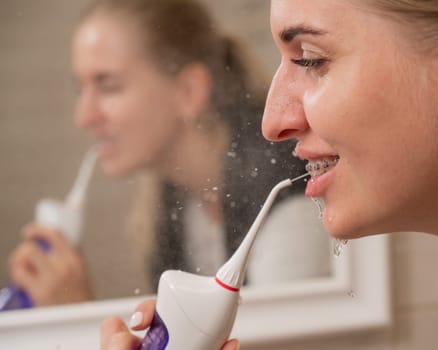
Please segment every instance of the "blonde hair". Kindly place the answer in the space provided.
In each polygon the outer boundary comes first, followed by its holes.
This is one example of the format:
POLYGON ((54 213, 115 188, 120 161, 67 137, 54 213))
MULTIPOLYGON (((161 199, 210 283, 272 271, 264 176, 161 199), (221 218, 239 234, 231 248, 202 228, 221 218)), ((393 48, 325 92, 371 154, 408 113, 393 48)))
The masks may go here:
POLYGON ((412 39, 417 43, 429 49, 437 49, 438 45, 438 0, 372 0, 370 4, 381 13, 392 17, 401 23, 407 38, 412 39), (412 32, 412 28, 418 29, 412 32))
POLYGON ((259 106, 264 104, 269 84, 268 76, 261 75, 263 71, 257 62, 253 60, 245 45, 237 39, 223 34, 208 9, 196 0, 94 0, 82 15, 83 22, 93 14, 101 11, 126 17, 137 24, 139 46, 143 47, 151 60, 164 74, 176 75, 187 65, 193 63, 200 63, 206 66, 212 76, 211 108, 216 119, 232 125, 236 122, 235 113, 241 113, 242 106, 255 104, 259 106), (258 72, 257 79, 252 72, 258 72), (250 101, 246 96, 251 95, 250 101))

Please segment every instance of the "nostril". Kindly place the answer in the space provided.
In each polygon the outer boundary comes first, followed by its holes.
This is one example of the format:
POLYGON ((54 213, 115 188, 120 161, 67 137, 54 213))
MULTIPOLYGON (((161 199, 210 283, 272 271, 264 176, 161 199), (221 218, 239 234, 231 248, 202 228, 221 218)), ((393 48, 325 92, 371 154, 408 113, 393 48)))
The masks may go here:
POLYGON ((282 130, 277 136, 278 140, 281 140, 291 138, 292 136, 296 131, 295 129, 284 129, 286 130, 282 130))

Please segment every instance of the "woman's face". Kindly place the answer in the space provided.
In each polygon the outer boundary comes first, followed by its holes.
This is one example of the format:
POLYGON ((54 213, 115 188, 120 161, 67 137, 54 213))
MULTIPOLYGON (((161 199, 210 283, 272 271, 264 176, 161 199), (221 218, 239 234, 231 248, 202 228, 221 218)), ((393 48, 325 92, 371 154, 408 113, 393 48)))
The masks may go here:
POLYGON ((132 23, 119 17, 114 18, 107 15, 98 14, 92 16, 81 25, 74 38, 73 45, 73 69, 80 88, 75 117, 76 124, 81 128, 86 129, 96 140, 98 151, 103 169, 106 174, 114 176, 125 175, 144 167, 159 167, 165 160, 173 146, 177 143, 181 121, 177 114, 176 91, 173 79, 160 73, 147 58, 140 41, 137 29, 132 23))
POLYGON ((361 2, 337 0, 271 0, 271 29, 276 44, 281 54, 281 62, 271 86, 262 126, 264 135, 270 140, 279 141, 290 138, 297 138, 296 155, 309 161, 312 177, 307 186, 306 194, 311 197, 321 197, 325 200, 324 225, 333 236, 347 238, 378 233, 405 230, 436 231, 435 222, 438 193, 438 168, 436 157, 438 153, 437 68, 433 66, 437 60, 416 51, 402 33, 400 24, 358 6, 361 2))

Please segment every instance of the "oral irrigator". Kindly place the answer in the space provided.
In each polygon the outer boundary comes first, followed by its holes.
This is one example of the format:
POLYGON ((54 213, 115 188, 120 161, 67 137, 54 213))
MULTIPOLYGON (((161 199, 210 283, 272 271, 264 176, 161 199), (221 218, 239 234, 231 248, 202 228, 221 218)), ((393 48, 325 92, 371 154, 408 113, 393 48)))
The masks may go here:
POLYGON ((86 152, 80 167, 78 175, 70 191, 64 201, 47 198, 40 200, 37 204, 35 212, 35 219, 38 224, 54 229, 58 230, 63 233, 66 237, 73 245, 77 245, 80 241, 82 226, 83 209, 89 184, 91 179, 97 158, 96 151, 92 148, 86 152))
POLYGON ((227 262, 220 267, 215 277, 200 276, 181 271, 173 270, 166 271, 161 275, 158 288, 156 311, 152 323, 143 340, 138 350, 178 350, 183 348, 187 350, 219 350, 228 339, 232 329, 237 312, 240 296, 239 292, 243 282, 250 251, 259 230, 280 190, 292 185, 296 181, 310 175, 306 173, 293 179, 286 179, 277 184, 271 191, 246 236, 239 247, 227 262))
MULTIPOLYGON (((94 149, 90 149, 86 154, 83 160, 77 177, 72 188, 66 197, 64 201, 47 198, 41 200, 37 203, 35 211, 35 219, 38 224, 54 229, 58 230, 63 233, 66 237, 73 245, 77 245, 80 241, 82 225, 83 208, 89 183, 91 179, 97 156, 94 149)), ((28 294, 23 290, 13 284, 12 283, 0 290, 0 312, 11 310, 29 308, 33 306, 32 302, 28 294)), ((41 249, 46 252, 50 250, 50 245, 45 241, 40 239, 36 241, 41 249)))

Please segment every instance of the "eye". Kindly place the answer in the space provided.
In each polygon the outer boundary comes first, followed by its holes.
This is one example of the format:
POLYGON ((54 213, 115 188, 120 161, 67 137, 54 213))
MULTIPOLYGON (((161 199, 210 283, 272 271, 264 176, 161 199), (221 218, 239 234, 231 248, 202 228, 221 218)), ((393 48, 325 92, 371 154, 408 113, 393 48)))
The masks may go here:
POLYGON ((98 86, 100 91, 107 94, 110 94, 119 92, 121 89, 121 88, 120 84, 114 81, 106 80, 101 82, 100 82, 98 86))
POLYGON ((307 68, 318 68, 322 66, 326 61, 327 60, 323 58, 313 59, 302 58, 298 59, 291 59, 291 62, 299 66, 301 66, 307 68))
POLYGON ((121 88, 122 88, 120 80, 116 77, 107 73, 100 73, 102 74, 97 74, 95 78, 94 77, 94 82, 98 90, 103 93, 108 94, 112 94, 120 92, 121 88))

